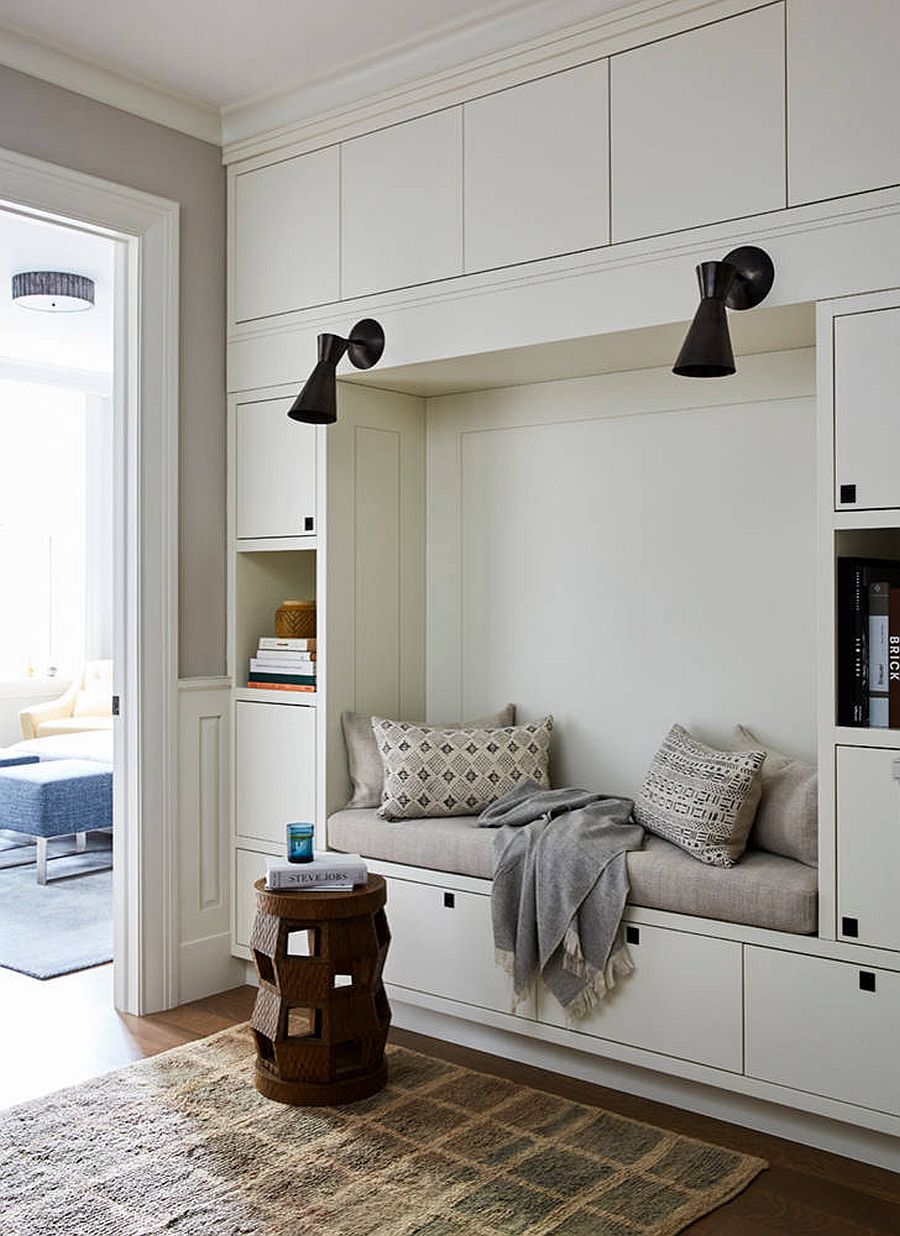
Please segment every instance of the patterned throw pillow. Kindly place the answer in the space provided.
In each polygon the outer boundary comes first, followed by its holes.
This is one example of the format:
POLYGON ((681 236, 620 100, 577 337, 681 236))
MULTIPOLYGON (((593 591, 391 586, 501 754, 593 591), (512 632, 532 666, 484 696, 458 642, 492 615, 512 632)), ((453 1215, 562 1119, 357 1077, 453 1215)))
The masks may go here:
POLYGON ((549 786, 548 763, 553 717, 529 724, 500 728, 434 729, 376 717, 371 721, 384 767, 384 787, 379 815, 390 820, 477 814, 521 781, 532 780, 545 789, 549 786))
POLYGON ((677 845, 699 861, 721 867, 732 867, 742 856, 761 795, 761 768, 765 759, 765 751, 721 751, 701 743, 679 725, 674 725, 656 754, 635 802, 634 814, 637 821, 649 831, 677 845))

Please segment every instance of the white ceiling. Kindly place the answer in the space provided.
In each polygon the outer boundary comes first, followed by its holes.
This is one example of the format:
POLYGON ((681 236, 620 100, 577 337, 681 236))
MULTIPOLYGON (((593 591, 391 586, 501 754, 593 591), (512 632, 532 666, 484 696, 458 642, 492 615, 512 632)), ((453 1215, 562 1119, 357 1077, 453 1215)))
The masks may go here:
POLYGON ((77 230, 0 211, 0 365, 4 361, 110 374, 113 367, 113 331, 114 241, 77 230), (11 300, 11 280, 14 273, 29 270, 59 270, 86 275, 95 280, 95 307, 84 312, 66 313, 47 313, 24 309, 11 300))
POLYGON ((100 67, 138 79, 185 98, 219 109, 356 71, 386 57, 400 57, 426 44, 446 41, 477 28, 483 32, 485 52, 504 45, 504 30, 527 38, 621 6, 625 0, 319 0, 270 0, 256 4, 243 0, 107 0, 0 0, 0 26, 100 67))

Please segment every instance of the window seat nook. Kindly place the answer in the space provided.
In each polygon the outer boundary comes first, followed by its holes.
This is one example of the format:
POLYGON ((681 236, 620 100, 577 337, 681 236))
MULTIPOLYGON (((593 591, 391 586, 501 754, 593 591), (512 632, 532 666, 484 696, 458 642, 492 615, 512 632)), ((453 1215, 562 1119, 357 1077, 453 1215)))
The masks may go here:
MULTIPOLYGON (((633 905, 797 934, 814 934, 817 929, 817 868, 761 850, 748 850, 736 867, 718 868, 702 864, 673 844, 648 834, 642 850, 627 854, 631 890, 629 901, 633 905)), ((494 830, 475 827, 474 817, 435 818, 390 822, 381 818, 375 809, 341 809, 328 819, 328 843, 330 848, 388 862, 487 879, 491 879, 494 830)))

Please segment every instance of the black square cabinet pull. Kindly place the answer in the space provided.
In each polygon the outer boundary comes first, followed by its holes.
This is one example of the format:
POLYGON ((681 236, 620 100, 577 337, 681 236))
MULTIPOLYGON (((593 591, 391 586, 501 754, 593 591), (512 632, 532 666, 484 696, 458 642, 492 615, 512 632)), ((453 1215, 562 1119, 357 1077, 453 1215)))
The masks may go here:
POLYGON ((876 992, 876 977, 875 973, 867 971, 859 971, 859 990, 866 992, 876 992))
POLYGON ((631 925, 626 925, 626 929, 625 934, 627 943, 638 945, 640 942, 640 931, 638 927, 631 925))
POLYGON ((852 938, 858 938, 859 932, 858 920, 856 918, 843 916, 841 920, 841 935, 852 938))
POLYGON ((307 533, 313 531, 314 525, 314 518, 311 516, 304 516, 304 529, 307 533))
POLYGON ((856 503, 856 484, 842 484, 840 487, 840 502, 848 504, 856 503))
POLYGON ((451 909, 455 907, 455 895, 451 892, 445 892, 443 894, 443 904, 445 908, 451 909))

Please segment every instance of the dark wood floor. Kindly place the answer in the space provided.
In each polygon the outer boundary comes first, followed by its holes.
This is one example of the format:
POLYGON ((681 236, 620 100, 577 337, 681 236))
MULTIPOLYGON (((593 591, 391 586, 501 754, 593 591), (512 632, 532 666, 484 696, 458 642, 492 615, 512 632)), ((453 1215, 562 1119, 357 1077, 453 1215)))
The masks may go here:
MULTIPOLYGON (((689 1228, 690 1236, 762 1236, 771 1232, 789 1236, 858 1236, 864 1232, 900 1236, 900 1177, 882 1170, 648 1100, 641 1099, 396 1029, 391 1036, 397 1043, 471 1067, 765 1158, 771 1165, 738 1199, 689 1228)), ((42 983, 0 969, 0 1006, 7 1015, 0 1019, 0 1107, 34 1097, 246 1020, 253 1005, 254 989, 244 987, 141 1019, 120 1015, 112 1009, 111 967, 106 966, 42 983), (66 1024, 66 1052, 59 1053, 59 1026, 66 1024)))

